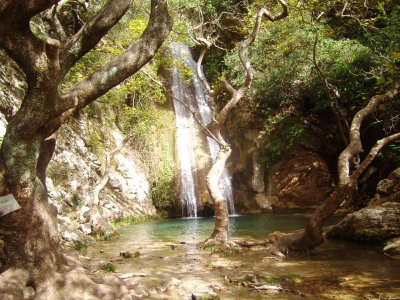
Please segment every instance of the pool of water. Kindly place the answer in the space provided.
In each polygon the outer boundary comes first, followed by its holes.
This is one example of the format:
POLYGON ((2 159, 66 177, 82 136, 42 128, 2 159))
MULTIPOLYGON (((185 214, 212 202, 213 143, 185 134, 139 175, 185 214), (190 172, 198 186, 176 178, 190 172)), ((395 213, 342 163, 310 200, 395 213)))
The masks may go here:
MULTIPOLYGON (((400 260, 391 258, 383 254, 379 246, 364 245, 338 240, 328 240, 312 253, 292 254, 283 260, 275 258, 262 247, 244 248, 237 255, 222 257, 197 249, 196 244, 210 236, 214 227, 215 218, 210 217, 199 218, 150 221, 117 229, 121 237, 109 241, 99 242, 82 253, 91 258, 104 261, 110 261, 116 264, 119 273, 143 273, 148 275, 137 283, 137 287, 146 290, 153 290, 166 278, 177 278, 182 282, 179 287, 165 293, 153 294, 149 299, 191 299, 191 292, 203 292, 216 283, 224 289, 219 293, 223 300, 244 299, 248 300, 269 299, 299 299, 298 295, 287 293, 272 294, 268 292, 255 292, 239 285, 226 284, 225 277, 242 277, 248 274, 257 274, 265 276, 277 276, 291 274, 300 274, 304 279, 293 287, 301 292, 309 299, 390 299, 400 299, 400 260), (138 257, 124 259, 119 255, 120 251, 141 252, 138 257), (176 249, 171 249, 170 244, 178 245, 176 249)), ((302 214, 263 214, 259 215, 230 216, 231 239, 264 239, 267 234, 277 231, 286 232, 304 228, 308 220, 307 216, 302 214)), ((327 221, 325 225, 330 225, 340 221, 336 217, 327 221)))
MULTIPOLYGON (((141 241, 168 242, 177 242, 200 241, 210 236, 213 230, 215 221, 215 217, 204 217, 202 218, 188 218, 150 221, 118 229, 118 233, 121 235, 121 239, 135 239, 140 238, 141 241)), ((230 228, 231 238, 263 238, 268 234, 277 231, 284 232, 304 228, 308 220, 308 216, 301 214, 261 214, 259 215, 242 215, 230 216, 230 228)), ((326 225, 331 225, 338 221, 337 217, 327 220, 326 225)))

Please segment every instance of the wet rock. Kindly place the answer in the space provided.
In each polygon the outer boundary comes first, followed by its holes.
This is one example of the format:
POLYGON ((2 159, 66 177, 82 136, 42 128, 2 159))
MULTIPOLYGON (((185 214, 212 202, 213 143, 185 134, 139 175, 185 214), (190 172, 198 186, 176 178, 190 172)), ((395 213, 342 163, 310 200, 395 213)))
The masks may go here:
POLYGON ((397 238, 387 241, 384 248, 383 247, 383 251, 387 253, 400 255, 400 238, 397 238))
POLYGON ((166 291, 170 288, 174 286, 180 285, 181 281, 175 278, 171 277, 164 280, 156 287, 158 288, 156 288, 159 293, 162 293, 166 291))
POLYGON ((217 293, 211 292, 207 292, 209 293, 196 293, 192 294, 192 300, 220 300, 220 298, 217 293))
POLYGON ((372 243, 381 243, 395 237, 400 237, 400 203, 391 202, 387 202, 378 206, 365 208, 348 215, 338 224, 333 227, 328 233, 328 238, 339 238, 372 243))

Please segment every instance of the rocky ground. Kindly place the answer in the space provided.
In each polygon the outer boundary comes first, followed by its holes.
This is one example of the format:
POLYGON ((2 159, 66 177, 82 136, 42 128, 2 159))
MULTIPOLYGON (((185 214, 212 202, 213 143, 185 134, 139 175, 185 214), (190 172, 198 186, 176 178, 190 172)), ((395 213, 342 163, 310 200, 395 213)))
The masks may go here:
POLYGON ((91 272, 93 276, 101 277, 108 273, 104 270, 116 267, 115 274, 126 282, 133 299, 192 299, 212 299, 297 299, 301 298, 316 299, 400 299, 400 275, 398 271, 399 260, 385 255, 377 247, 367 247, 341 241, 329 240, 313 253, 305 253, 293 255, 285 259, 278 258, 270 254, 263 247, 239 248, 231 252, 205 251, 196 248, 196 243, 174 244, 155 242, 119 241, 99 243, 89 249, 78 251, 66 250, 69 255, 82 262, 91 272))

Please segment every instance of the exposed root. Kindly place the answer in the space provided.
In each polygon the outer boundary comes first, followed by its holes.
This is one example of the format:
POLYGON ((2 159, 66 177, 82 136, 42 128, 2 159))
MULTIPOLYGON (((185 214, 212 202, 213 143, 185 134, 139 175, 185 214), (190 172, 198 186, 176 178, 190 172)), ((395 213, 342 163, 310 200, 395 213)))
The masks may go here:
POLYGON ((254 289, 255 290, 267 290, 283 292, 288 292, 296 294, 301 297, 305 297, 300 291, 296 290, 287 289, 277 286, 273 285, 257 284, 250 284, 242 283, 247 287, 249 287, 254 289))
POLYGON ((217 246, 222 246, 227 248, 231 248, 236 246, 234 242, 230 240, 222 240, 215 238, 209 238, 204 241, 198 243, 197 246, 197 247, 201 249, 201 248, 217 246))
POLYGON ((259 246, 264 245, 268 245, 274 243, 274 240, 270 239, 266 239, 268 240, 255 241, 251 241, 243 240, 245 241, 239 240, 232 241, 238 245, 246 247, 259 246))

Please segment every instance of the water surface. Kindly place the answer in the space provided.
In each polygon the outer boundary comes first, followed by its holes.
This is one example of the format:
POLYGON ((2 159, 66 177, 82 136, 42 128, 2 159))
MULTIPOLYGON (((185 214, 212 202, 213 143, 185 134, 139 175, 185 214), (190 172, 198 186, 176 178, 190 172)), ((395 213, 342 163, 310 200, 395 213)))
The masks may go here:
MULTIPOLYGON (((97 259, 114 261, 120 273, 139 272, 148 275, 139 281, 137 287, 146 290, 153 290, 166 278, 176 278, 182 282, 179 286, 164 293, 151 295, 150 299, 191 299, 192 292, 204 292, 215 286, 221 287, 219 294, 222 300, 239 299, 253 300, 262 299, 299 299, 298 295, 291 293, 273 293, 269 291, 254 291, 244 286, 226 283, 226 278, 243 277, 248 274, 267 276, 281 276, 291 274, 299 274, 304 279, 300 282, 286 287, 298 290, 308 299, 390 299, 400 299, 400 260, 390 258, 381 252, 382 247, 354 243, 338 240, 328 240, 312 253, 292 254, 283 260, 278 259, 266 251, 264 247, 243 248, 239 254, 225 257, 214 255, 196 248, 196 243, 210 236, 213 230, 215 219, 211 217, 150 221, 118 229, 121 238, 111 241, 99 242, 88 250, 84 255, 97 259), (120 251, 141 252, 139 257, 124 259, 119 256, 120 251), (176 249, 171 249, 170 244, 178 245, 176 249)), ((304 228, 308 219, 306 215, 298 214, 264 214, 260 215, 247 215, 230 217, 231 239, 264 239, 267 234, 277 231, 284 232, 304 228)), ((334 223, 339 219, 329 219, 326 225, 334 223)))

